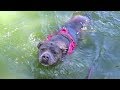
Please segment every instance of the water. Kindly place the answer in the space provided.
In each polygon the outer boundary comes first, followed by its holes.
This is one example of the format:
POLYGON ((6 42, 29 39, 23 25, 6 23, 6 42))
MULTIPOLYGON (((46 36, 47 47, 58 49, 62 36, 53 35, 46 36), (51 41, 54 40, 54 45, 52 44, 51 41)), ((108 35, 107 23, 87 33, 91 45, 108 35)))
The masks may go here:
POLYGON ((0 13, 0 78, 17 78, 38 79, 47 79, 45 78, 52 79, 82 79, 87 78, 92 79, 90 78, 99 79, 113 79, 120 78, 120 24, 120 12, 118 11, 84 11, 80 12, 68 11, 60 11, 62 12, 54 11, 40 11, 42 12, 35 11, 27 12, 10 11, 6 12, 2 11, 0 13), (79 45, 73 54, 65 58, 63 62, 53 67, 45 67, 38 63, 37 49, 37 45, 39 41, 43 41, 47 37, 46 36, 55 31, 68 20, 74 15, 79 15, 77 14, 84 15, 85 15, 90 18, 91 22, 91 23, 87 30, 84 31, 83 35, 82 40, 79 44, 79 45))

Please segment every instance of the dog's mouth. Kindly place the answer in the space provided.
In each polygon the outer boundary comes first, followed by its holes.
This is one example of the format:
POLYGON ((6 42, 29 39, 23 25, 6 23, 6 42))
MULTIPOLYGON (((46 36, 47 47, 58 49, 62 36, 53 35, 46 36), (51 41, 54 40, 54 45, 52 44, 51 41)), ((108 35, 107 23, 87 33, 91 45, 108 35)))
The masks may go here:
POLYGON ((41 65, 48 67, 46 66, 51 66, 56 65, 56 63, 48 64, 46 64, 41 62, 40 61, 41 65))
POLYGON ((42 63, 40 63, 44 66, 50 66, 50 65, 42 63))
POLYGON ((50 59, 46 61, 41 58, 40 57, 39 62, 40 64, 44 66, 51 66, 56 64, 57 62, 53 60, 50 60, 50 59))

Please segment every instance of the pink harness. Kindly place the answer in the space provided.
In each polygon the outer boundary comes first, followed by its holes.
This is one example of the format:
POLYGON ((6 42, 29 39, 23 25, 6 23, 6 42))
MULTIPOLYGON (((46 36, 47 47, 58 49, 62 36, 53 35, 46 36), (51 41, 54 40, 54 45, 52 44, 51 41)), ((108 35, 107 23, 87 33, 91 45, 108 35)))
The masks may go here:
MULTIPOLYGON (((70 55, 71 53, 72 55, 74 48, 75 50, 76 44, 73 38, 70 34, 67 29, 63 27, 57 34, 61 34, 68 37, 70 40, 69 48, 67 53, 70 55)), ((53 35, 48 35, 47 40, 47 41, 51 40, 51 39, 53 35)))

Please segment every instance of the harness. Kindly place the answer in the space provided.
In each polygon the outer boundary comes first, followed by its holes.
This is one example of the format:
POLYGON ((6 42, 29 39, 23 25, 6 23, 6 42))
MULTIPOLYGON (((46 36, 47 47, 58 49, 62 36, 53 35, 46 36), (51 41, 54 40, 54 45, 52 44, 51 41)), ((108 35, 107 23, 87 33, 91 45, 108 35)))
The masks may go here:
MULTIPOLYGON (((72 54, 77 44, 76 43, 71 34, 70 34, 68 29, 64 27, 60 29, 56 34, 63 35, 63 36, 68 38, 70 42, 67 54, 70 54, 68 55, 72 54)), ((53 35, 48 35, 47 40, 48 41, 50 41, 53 35)))

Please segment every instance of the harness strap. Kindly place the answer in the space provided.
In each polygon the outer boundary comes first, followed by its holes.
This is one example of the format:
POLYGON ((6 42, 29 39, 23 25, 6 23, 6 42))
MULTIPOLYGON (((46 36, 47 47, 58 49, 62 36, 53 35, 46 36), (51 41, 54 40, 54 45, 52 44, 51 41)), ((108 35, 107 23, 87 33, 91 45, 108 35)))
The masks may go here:
MULTIPOLYGON (((68 47, 68 52, 67 52, 69 55, 72 54, 76 46, 76 44, 73 38, 70 34, 68 30, 64 27, 56 34, 60 34, 66 37, 70 40, 69 49, 68 47)), ((48 35, 47 40, 47 41, 51 40, 51 39, 53 35, 48 35)))

